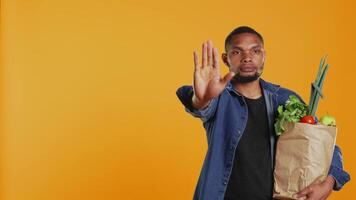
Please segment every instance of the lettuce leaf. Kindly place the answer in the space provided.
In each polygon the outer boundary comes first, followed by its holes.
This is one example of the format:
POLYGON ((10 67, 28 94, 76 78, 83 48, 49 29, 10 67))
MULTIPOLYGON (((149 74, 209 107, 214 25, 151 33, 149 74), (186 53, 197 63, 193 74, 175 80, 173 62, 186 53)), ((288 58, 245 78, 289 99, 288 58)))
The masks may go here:
POLYGON ((290 95, 284 106, 280 105, 277 110, 278 111, 278 115, 276 119, 276 121, 274 125, 275 131, 277 136, 281 135, 285 130, 284 125, 287 122, 299 122, 300 118, 304 117, 307 114, 308 110, 308 106, 300 101, 295 95, 290 95))

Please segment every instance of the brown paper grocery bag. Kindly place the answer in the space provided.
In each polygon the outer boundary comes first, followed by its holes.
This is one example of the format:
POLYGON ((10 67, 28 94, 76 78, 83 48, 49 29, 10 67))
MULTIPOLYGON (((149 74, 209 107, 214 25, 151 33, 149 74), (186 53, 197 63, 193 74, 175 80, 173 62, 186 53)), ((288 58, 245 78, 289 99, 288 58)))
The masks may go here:
POLYGON ((336 142, 337 128, 332 126, 327 126, 319 124, 315 125, 303 123, 295 123, 289 122, 284 125, 286 129, 284 133, 278 138, 276 150, 274 177, 275 182, 274 187, 273 197, 277 199, 296 199, 291 196, 313 183, 321 182, 326 178, 332 159, 335 143, 336 142))

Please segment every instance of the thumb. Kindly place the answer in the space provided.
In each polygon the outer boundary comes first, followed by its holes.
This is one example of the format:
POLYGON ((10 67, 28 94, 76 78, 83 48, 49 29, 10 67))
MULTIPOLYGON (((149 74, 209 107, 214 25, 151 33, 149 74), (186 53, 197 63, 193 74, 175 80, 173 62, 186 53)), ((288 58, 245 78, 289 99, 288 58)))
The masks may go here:
POLYGON ((232 79, 235 74, 234 72, 230 72, 226 74, 222 80, 224 83, 225 84, 232 79))

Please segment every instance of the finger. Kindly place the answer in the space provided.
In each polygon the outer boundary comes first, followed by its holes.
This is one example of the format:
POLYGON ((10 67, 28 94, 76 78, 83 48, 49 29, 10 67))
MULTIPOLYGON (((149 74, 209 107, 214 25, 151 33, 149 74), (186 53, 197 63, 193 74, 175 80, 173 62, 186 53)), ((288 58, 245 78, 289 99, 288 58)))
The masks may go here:
POLYGON ((223 83, 225 84, 231 80, 235 74, 234 72, 230 72, 226 74, 222 80, 223 83))
POLYGON ((207 46, 205 42, 203 43, 202 52, 202 67, 205 67, 207 64, 207 46))
POLYGON ((207 44, 208 56, 208 63, 207 63, 209 66, 213 64, 213 53, 212 51, 213 45, 211 41, 212 40, 208 40, 207 44))
MULTIPOLYGON (((315 195, 311 195, 313 194, 311 193, 307 195, 305 200, 316 200, 317 198, 316 199, 315 195)), ((321 199, 317 199, 319 200, 321 200, 321 199)))
POLYGON ((306 187, 306 188, 297 193, 293 195, 294 197, 299 198, 307 195, 312 192, 312 189, 310 187, 306 187))
POLYGON ((219 68, 219 56, 217 48, 214 47, 213 50, 213 67, 217 68, 218 70, 219 68))
POLYGON ((200 68, 198 59, 198 55, 196 51, 194 51, 193 55, 194 53, 194 62, 195 70, 198 70, 200 68))

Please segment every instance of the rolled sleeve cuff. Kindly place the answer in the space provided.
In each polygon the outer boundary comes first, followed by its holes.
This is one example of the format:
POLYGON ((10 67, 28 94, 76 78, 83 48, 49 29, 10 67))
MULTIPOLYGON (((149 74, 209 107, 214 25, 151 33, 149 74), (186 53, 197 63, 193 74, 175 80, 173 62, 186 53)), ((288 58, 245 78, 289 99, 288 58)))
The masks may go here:
POLYGON ((196 117, 203 118, 201 117, 206 117, 210 112, 212 108, 212 105, 214 100, 215 99, 211 100, 206 108, 200 109, 196 109, 194 108, 190 105, 185 107, 185 110, 189 113, 196 117))
POLYGON ((333 190, 338 191, 343 187, 343 185, 349 181, 350 181, 350 175, 341 169, 335 166, 331 165, 330 167, 329 174, 327 174, 331 176, 335 179, 335 183, 333 187, 333 190))

